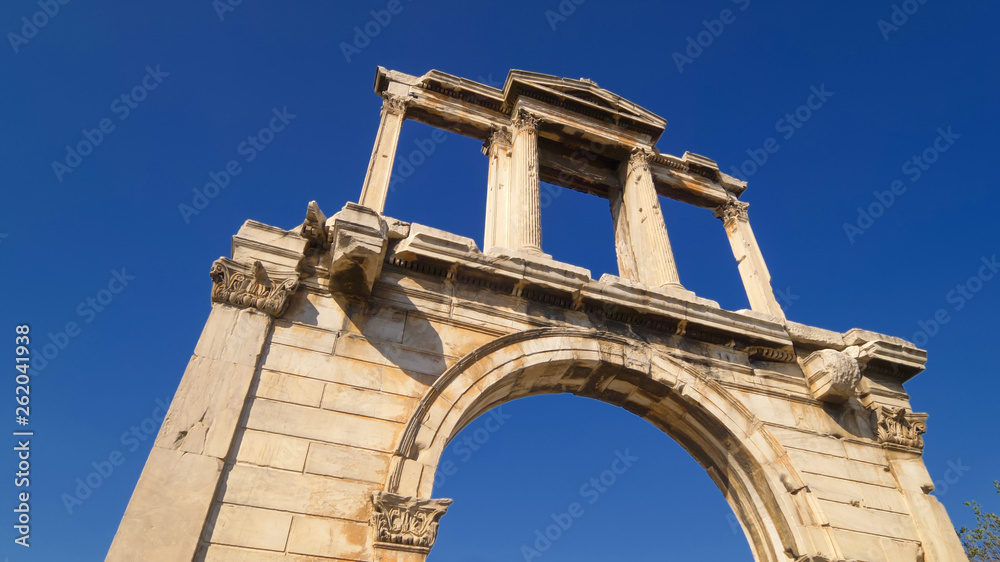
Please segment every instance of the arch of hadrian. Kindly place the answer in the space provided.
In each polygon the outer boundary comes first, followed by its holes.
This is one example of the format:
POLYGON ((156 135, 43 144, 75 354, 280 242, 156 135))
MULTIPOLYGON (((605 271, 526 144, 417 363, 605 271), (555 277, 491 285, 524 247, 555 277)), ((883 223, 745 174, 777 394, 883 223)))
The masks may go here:
POLYGON ((509 400, 544 393, 567 392, 624 407, 671 435, 706 469, 737 515, 757 561, 949 562, 967 560, 921 458, 926 415, 913 412, 903 384, 923 369, 927 354, 907 341, 857 328, 840 333, 787 321, 771 289, 769 275, 740 197, 747 184, 721 172, 715 162, 697 154, 667 155, 653 149, 666 120, 588 81, 512 70, 501 90, 433 70, 419 78, 379 67, 374 90, 384 99, 378 131, 360 199, 328 218, 311 202, 302 225, 288 230, 248 220, 233 238, 232 255, 212 264, 211 312, 110 549, 108 560, 209 561, 332 560, 425 561, 451 500, 432 498, 436 465, 449 440, 476 417, 509 400), (484 249, 470 239, 383 216, 400 127, 406 118, 484 141, 488 179, 484 249), (663 195, 715 212, 730 241, 752 310, 729 311, 682 288, 657 196, 663 195), (541 248, 540 181, 607 198, 613 219, 619 274, 592 279, 588 270, 552 260, 541 248))

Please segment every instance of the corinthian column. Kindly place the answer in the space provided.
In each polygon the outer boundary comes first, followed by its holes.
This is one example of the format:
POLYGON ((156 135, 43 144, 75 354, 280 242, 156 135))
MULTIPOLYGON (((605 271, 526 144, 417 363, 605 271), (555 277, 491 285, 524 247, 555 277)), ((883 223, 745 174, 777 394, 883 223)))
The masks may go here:
POLYGON ((509 248, 524 250, 531 253, 541 254, 540 183, 538 165, 537 132, 537 118, 521 110, 513 119, 512 160, 508 233, 509 248))
POLYGON ((732 198, 717 209, 714 215, 723 221, 749 301, 752 310, 778 317, 785 318, 784 313, 774 296, 770 281, 770 275, 748 220, 748 204, 732 198))
POLYGON ((380 124, 363 187, 359 203, 374 210, 379 213, 383 212, 388 189, 401 126, 404 119, 407 100, 401 96, 386 92, 382 94, 384 99, 382 107, 380 124))
POLYGON ((511 146, 512 139, 510 132, 505 129, 495 129, 488 140, 484 143, 483 151, 489 158, 487 203, 484 242, 484 252, 494 247, 510 247, 509 239, 510 193, 511 146))
POLYGON ((654 186, 649 164, 652 153, 649 149, 633 149, 628 162, 621 167, 622 189, 613 191, 612 210, 616 224, 617 246, 619 250, 619 262, 624 277, 635 276, 639 282, 652 287, 658 287, 670 285, 680 286, 679 278, 658 197, 654 186))

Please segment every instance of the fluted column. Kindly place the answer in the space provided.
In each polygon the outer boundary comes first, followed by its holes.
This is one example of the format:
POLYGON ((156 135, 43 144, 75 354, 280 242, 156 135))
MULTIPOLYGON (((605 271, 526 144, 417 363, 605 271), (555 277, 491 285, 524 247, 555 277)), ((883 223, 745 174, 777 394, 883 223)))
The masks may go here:
POLYGON ((537 118, 521 110, 512 121, 513 131, 510 182, 510 199, 508 233, 508 247, 541 254, 541 228, 540 187, 537 140, 537 118))
POLYGON ((631 249, 631 258, 619 248, 619 264, 624 277, 628 277, 628 269, 621 265, 634 259, 635 274, 638 281, 653 287, 672 285, 681 286, 658 197, 654 185, 649 163, 652 153, 649 149, 634 149, 627 163, 623 164, 621 171, 622 188, 619 193, 621 201, 612 200, 612 211, 615 217, 618 246, 631 249), (620 239, 626 236, 619 233, 626 230, 628 241, 620 239), (626 225, 620 226, 623 214, 626 225))
POLYGON ((484 243, 484 252, 494 247, 510 247, 508 218, 511 214, 510 197, 511 145, 512 140, 510 132, 505 129, 495 129, 484 144, 483 151, 489 159, 487 202, 484 243))
POLYGON ((386 92, 382 94, 384 99, 382 107, 380 124, 363 187, 359 204, 370 208, 379 213, 383 212, 391 175, 397 145, 402 123, 405 117, 407 98, 386 92))
POLYGON ((716 210, 714 215, 723 221, 749 301, 752 310, 778 317, 785 318, 784 314, 774 295, 770 281, 770 275, 748 220, 748 204, 733 198, 716 210))

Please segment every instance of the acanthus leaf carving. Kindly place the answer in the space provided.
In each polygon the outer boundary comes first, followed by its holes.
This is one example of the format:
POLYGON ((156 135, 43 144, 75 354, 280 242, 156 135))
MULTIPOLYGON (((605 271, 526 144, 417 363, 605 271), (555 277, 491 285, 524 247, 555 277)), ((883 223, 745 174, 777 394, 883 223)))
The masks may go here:
POLYGON ((496 126, 491 129, 490 135, 484 143, 482 151, 484 155, 488 155, 492 148, 503 148, 510 149, 512 142, 512 133, 505 127, 496 127, 496 126))
POLYGON ((884 445, 897 446, 912 449, 922 449, 924 445, 921 435, 926 432, 927 428, 926 424, 927 414, 910 412, 905 408, 897 408, 889 406, 877 405, 872 410, 872 424, 878 441, 884 445))
POLYGON ((628 162, 628 171, 629 175, 633 174, 637 172, 649 173, 650 169, 649 167, 654 155, 652 151, 647 148, 637 147, 632 150, 628 162))
POLYGON ((434 544, 438 531, 439 521, 454 500, 448 499, 427 499, 404 496, 382 491, 373 492, 373 512, 371 522, 374 528, 376 546, 394 549, 409 550, 426 553, 434 544))
POLYGON ((513 119, 512 119, 511 124, 515 130, 520 131, 528 130, 536 132, 539 121, 537 117, 521 109, 513 119))
POLYGON ((409 102, 408 98, 395 94, 384 92, 382 95, 384 101, 382 107, 383 111, 389 114, 400 115, 405 115, 406 108, 409 102))
POLYGON ((227 258, 220 258, 213 263, 210 273, 213 281, 212 294, 212 301, 229 304, 244 308, 254 308, 273 317, 280 317, 286 309, 290 298, 298 286, 298 274, 293 274, 284 279, 272 280, 261 262, 256 260, 249 268, 227 258))
POLYGON ((713 212, 713 216, 722 220, 727 228, 737 220, 748 222, 748 203, 740 201, 734 197, 730 197, 726 203, 720 206, 713 212))

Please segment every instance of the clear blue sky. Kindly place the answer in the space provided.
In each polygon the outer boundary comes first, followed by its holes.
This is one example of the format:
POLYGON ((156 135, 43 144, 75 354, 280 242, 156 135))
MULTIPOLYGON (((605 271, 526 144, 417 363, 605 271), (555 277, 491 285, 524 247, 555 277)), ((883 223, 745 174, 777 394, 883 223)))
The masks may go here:
MULTIPOLYGON (((971 521, 964 501, 977 498, 1000 511, 991 481, 1000 477, 995 411, 1000 386, 995 357, 1000 278, 969 282, 1000 249, 997 225, 996 131, 1000 130, 995 3, 926 1, 894 30, 877 24, 892 17, 894 2, 581 2, 565 19, 555 18, 560 2, 403 2, 387 24, 368 24, 389 2, 243 2, 220 18, 212 1, 106 4, 72 1, 47 18, 36 0, 9 0, 0 7, 2 87, 0 117, 0 253, 5 352, 13 364, 15 325, 28 322, 36 342, 45 343, 49 334, 66 345, 32 381, 31 549, 13 545, 14 453, 0 454, 4 536, 0 554, 15 560, 99 560, 105 555, 150 447, 157 401, 171 398, 210 309, 208 269, 246 218, 289 229, 300 223, 312 198, 329 215, 358 197, 378 122, 380 101, 371 90, 376 64, 418 75, 432 68, 499 85, 510 68, 589 79, 669 120, 658 149, 679 155, 688 150, 716 159, 726 171, 766 152, 767 162, 749 171, 750 219, 790 319, 841 331, 855 326, 916 340, 929 350, 928 370, 908 384, 914 409, 931 413, 924 457, 932 477, 943 483, 949 463, 970 467, 938 492, 957 525, 971 521), (186 222, 178 207, 233 158, 244 163, 225 189, 186 222), (294 117, 250 163, 239 145, 285 107, 294 117), (62 499, 117 450, 121 462, 70 515, 62 499), (367 26, 378 33, 347 59, 342 46, 367 26), (88 138, 101 141, 78 161, 65 150, 88 138), (898 193, 882 214, 874 192, 891 192, 894 180, 898 193), (678 58, 700 34, 704 46, 678 58), (926 322, 937 315, 946 319, 936 330, 926 322), (880 216, 859 219, 859 206, 880 216)), ((750 559, 749 550, 718 490, 699 466, 670 439, 625 411, 581 398, 561 396, 519 400, 504 407, 505 423, 478 451, 464 451, 454 442, 444 454, 458 466, 434 493, 455 499, 431 558, 437 562, 522 560, 520 549, 553 514, 581 499, 580 487, 626 451, 638 460, 594 501, 540 561, 750 559)), ((487 166, 477 141, 450 135, 389 197, 386 214, 481 239, 487 166)), ((665 201, 664 211, 684 285, 732 310, 747 306, 721 223, 703 210, 665 201)), ((561 189, 543 213, 543 248, 558 259, 590 268, 594 277, 616 270, 610 217, 605 201, 561 189)), ((432 130, 407 122, 398 146, 408 155, 432 130)), ((14 430, 14 371, 8 370, 5 424, 14 430)))

